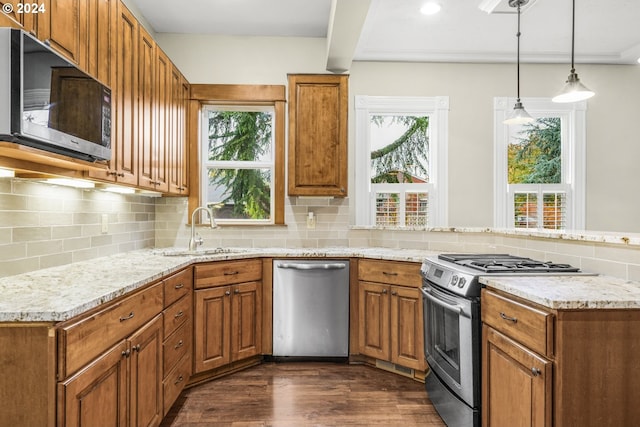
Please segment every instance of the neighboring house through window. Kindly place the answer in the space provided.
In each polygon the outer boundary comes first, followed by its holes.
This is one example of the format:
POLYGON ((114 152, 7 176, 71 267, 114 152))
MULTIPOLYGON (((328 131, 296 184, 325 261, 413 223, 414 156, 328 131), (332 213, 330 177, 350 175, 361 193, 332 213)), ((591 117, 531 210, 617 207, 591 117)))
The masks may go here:
POLYGON ((584 212, 585 196, 585 146, 586 142, 585 119, 586 103, 557 104, 547 99, 536 98, 522 99, 526 109, 536 120, 531 124, 506 126, 503 122, 516 100, 509 98, 495 98, 495 177, 495 227, 500 228, 513 228, 563 230, 580 230, 585 228, 584 212))
POLYGON ((409 97, 355 96, 356 118, 356 225, 394 227, 427 227, 444 226, 447 222, 447 190, 446 173, 448 118, 448 97, 409 97))

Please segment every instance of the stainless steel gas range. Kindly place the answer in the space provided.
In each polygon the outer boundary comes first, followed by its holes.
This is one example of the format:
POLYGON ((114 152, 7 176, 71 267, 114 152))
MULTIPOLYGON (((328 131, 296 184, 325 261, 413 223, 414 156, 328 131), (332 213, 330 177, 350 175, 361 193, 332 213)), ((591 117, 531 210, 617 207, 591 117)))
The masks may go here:
POLYGON ((579 269, 570 265, 537 261, 532 259, 504 254, 442 254, 436 257, 427 257, 420 268, 423 279, 422 288, 424 315, 425 353, 431 372, 426 378, 425 385, 430 399, 447 425, 451 427, 480 427, 481 383, 480 360, 481 350, 480 286, 479 277, 489 275, 553 275, 582 274, 579 269))

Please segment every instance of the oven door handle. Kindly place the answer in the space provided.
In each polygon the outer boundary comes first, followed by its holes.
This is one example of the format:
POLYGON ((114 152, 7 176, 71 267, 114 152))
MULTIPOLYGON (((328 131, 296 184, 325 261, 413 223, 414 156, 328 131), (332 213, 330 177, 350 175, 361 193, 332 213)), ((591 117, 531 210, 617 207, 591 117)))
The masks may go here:
POLYGON ((424 296, 431 301, 436 304, 450 311, 456 312, 460 315, 468 317, 464 311, 463 306, 451 304, 441 300, 427 290, 428 288, 423 287, 421 290, 424 296))

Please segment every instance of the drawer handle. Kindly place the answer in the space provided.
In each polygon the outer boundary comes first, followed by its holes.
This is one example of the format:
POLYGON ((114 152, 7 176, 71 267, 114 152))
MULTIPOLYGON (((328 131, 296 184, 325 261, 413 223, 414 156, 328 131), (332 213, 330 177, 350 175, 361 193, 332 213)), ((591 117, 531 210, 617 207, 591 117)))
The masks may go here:
POLYGON ((500 317, 505 320, 510 321, 514 323, 517 323, 517 318, 508 316, 503 312, 500 312, 500 317))
POLYGON ((184 284, 180 283, 180 284, 175 285, 175 287, 174 287, 176 290, 181 289, 184 287, 184 284))
POLYGON ((180 311, 174 315, 175 318, 179 318, 183 316, 184 314, 184 313, 182 310, 180 311))
POLYGON ((389 272, 383 271, 382 273, 387 276, 396 276, 399 274, 396 272, 389 272))
POLYGON ((176 381, 173 383, 177 385, 178 384, 183 381, 184 377, 183 379, 183 375, 180 375, 176 381))
POLYGON ((178 349, 182 347, 184 344, 183 340, 180 340, 174 347, 174 349, 178 349))
POLYGON ((133 311, 126 317, 120 317, 119 320, 121 322, 131 319, 134 317, 134 313, 133 311))
POLYGON ((542 374, 541 370, 535 367, 532 367, 531 370, 533 376, 536 377, 542 374))
POLYGON ((224 272, 225 277, 226 276, 237 275, 239 274, 239 271, 233 271, 231 272, 224 272))

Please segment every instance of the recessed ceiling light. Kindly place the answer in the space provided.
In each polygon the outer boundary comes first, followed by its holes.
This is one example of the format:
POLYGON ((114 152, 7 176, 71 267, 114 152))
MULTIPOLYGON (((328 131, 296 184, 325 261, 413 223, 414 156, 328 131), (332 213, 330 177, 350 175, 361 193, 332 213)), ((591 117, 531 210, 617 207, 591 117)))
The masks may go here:
POLYGON ((638 58, 637 62, 640 63, 640 58, 638 58))
POLYGON ((441 9, 441 5, 435 2, 427 2, 421 7, 420 12, 425 15, 433 15, 438 13, 441 9))

